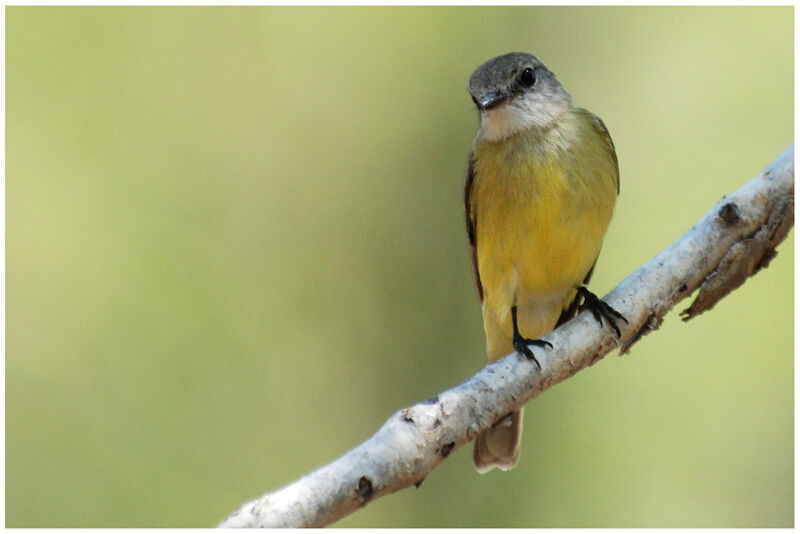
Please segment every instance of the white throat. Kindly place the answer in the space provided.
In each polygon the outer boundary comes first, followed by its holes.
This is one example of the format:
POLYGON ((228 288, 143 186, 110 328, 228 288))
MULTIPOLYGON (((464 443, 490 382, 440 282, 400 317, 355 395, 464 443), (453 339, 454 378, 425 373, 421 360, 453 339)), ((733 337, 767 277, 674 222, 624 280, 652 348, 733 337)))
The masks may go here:
POLYGON ((543 130, 549 129, 561 115, 569 110, 571 106, 569 95, 565 93, 555 98, 553 94, 547 98, 534 94, 512 99, 490 110, 480 111, 480 125, 478 136, 490 142, 500 141, 521 131, 534 127, 543 130))

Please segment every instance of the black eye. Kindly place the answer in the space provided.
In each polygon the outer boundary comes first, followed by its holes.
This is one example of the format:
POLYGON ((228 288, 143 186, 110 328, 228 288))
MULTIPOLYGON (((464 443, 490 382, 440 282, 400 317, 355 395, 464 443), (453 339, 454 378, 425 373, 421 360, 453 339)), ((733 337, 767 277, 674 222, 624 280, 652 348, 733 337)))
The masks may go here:
POLYGON ((520 74, 518 79, 520 84, 524 87, 532 87, 536 80, 535 74, 532 68, 528 67, 523 70, 520 74))

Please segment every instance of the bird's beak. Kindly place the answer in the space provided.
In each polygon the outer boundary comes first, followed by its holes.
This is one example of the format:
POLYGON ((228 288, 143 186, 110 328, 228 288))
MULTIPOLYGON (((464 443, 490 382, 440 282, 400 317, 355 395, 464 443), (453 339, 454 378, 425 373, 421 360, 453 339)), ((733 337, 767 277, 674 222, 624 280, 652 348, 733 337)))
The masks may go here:
POLYGON ((509 95, 499 92, 489 92, 477 98, 472 98, 478 108, 483 111, 489 110, 503 103, 508 99, 509 95))

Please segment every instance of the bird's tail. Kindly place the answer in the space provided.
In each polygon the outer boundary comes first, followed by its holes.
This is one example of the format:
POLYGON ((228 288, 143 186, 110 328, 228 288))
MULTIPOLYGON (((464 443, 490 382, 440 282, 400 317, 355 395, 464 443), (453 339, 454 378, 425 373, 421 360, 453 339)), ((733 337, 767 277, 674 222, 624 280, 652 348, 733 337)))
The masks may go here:
POLYGON ((495 467, 506 471, 516 466, 518 462, 522 431, 522 408, 520 410, 507 415, 499 421, 491 428, 478 434, 475 441, 473 457, 474 466, 479 473, 483 474, 495 467))

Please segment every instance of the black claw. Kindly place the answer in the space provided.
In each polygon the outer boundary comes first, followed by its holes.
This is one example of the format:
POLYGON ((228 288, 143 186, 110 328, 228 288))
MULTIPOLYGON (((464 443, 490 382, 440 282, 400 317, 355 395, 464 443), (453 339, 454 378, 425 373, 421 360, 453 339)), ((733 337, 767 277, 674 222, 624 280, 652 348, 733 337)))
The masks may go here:
POLYGON ((512 341, 515 349, 518 352, 525 355, 528 359, 533 361, 541 371, 541 366, 530 348, 531 344, 533 346, 547 347, 552 349, 552 344, 544 340, 524 338, 520 336, 515 336, 512 341))
POLYGON ((552 344, 544 340, 524 338, 519 332, 517 324, 517 311, 516 306, 511 308, 513 328, 512 344, 516 351, 524 355, 535 363, 540 371, 541 370, 541 366, 529 346, 531 345, 536 346, 552 348, 552 344))
POLYGON ((581 309, 588 309, 597 321, 602 327, 602 317, 604 317, 615 333, 618 338, 621 338, 621 332, 617 324, 617 320, 623 320, 627 325, 628 321, 625 317, 584 287, 579 287, 578 292, 582 294, 584 299, 581 309))

